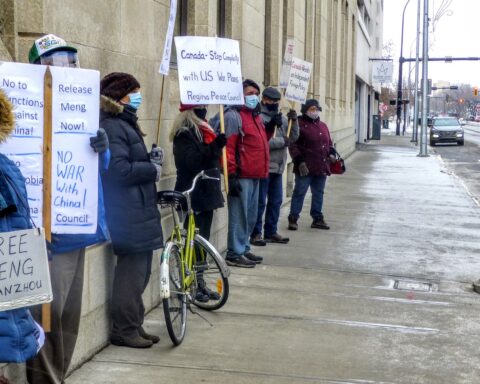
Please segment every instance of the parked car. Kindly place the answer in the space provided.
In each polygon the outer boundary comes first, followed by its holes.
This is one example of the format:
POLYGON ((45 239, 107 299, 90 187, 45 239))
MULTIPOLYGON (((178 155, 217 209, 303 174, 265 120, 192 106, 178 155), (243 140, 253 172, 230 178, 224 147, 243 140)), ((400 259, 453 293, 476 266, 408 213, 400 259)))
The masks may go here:
POLYGON ((453 117, 438 117, 433 119, 432 124, 430 131, 430 145, 434 146, 438 143, 456 143, 459 145, 464 145, 464 131, 457 118, 453 117))

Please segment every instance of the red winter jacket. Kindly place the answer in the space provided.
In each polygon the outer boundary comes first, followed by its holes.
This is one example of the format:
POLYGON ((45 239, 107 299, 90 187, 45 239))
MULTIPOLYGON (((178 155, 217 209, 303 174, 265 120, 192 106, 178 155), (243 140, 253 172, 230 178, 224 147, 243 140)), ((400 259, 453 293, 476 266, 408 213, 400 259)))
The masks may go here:
POLYGON ((297 141, 289 146, 289 151, 294 163, 294 172, 297 173, 299 164, 305 162, 311 176, 330 175, 330 170, 329 153, 330 149, 333 145, 327 125, 319 120, 313 120, 303 115, 298 118, 300 131, 299 137, 297 141))
POLYGON ((233 108, 226 110, 225 115, 225 128, 227 139, 227 154, 228 174, 231 175, 237 173, 240 178, 250 178, 254 179, 267 178, 269 170, 269 146, 268 142, 273 134, 266 131, 260 115, 245 107, 241 107, 240 110, 233 108))

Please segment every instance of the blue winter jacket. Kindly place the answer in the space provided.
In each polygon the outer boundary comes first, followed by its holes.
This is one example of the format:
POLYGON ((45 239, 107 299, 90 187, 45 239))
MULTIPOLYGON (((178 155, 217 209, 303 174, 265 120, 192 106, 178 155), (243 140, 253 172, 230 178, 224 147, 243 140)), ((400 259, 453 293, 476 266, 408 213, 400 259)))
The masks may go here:
MULTIPOLYGON (((99 174, 98 183, 98 208, 97 229, 96 233, 90 234, 52 234, 52 243, 48 245, 50 250, 53 255, 57 254, 70 252, 77 249, 86 247, 97 243, 101 243, 110 240, 106 219, 104 204, 102 182, 99 174)), ((100 155, 100 162, 99 167, 100 173, 105 172, 108 168, 110 160, 110 151, 108 148, 107 151, 100 155)))
MULTIPOLYGON (((0 362, 11 362, 20 363, 32 358, 36 355, 38 347, 36 335, 39 331, 27 307, 12 310, 0 311, 0 362)), ((0 212, 0 232, 6 232, 31 228, 25 181, 21 173, 12 161, 0 153, 0 212)))

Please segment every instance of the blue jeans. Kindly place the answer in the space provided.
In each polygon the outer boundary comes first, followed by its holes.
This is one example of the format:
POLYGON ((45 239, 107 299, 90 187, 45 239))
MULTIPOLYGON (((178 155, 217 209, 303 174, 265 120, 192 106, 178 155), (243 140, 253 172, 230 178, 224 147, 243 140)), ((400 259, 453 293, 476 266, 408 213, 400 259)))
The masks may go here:
POLYGON ((277 223, 278 223, 283 196, 282 189, 282 174, 270 173, 268 179, 260 179, 259 193, 258 210, 257 221, 251 236, 254 236, 262 233, 262 227, 263 215, 266 207, 265 218, 264 237, 268 238, 277 233, 277 223))
POLYGON ((293 218, 298 219, 302 210, 304 199, 309 187, 310 187, 312 195, 312 200, 310 214, 313 219, 323 218, 322 210, 324 190, 327 176, 321 175, 323 176, 300 176, 296 173, 295 178, 295 185, 291 201, 290 214, 293 218))
POLYGON ((259 179, 239 179, 242 190, 239 197, 228 196, 228 220, 227 259, 236 259, 250 251, 249 239, 257 219, 258 205, 259 179))

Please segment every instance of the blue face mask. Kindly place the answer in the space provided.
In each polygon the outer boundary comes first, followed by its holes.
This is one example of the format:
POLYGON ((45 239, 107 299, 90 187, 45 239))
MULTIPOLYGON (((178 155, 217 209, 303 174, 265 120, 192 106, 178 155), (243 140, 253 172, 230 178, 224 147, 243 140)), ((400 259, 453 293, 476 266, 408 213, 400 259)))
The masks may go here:
POLYGON ((245 106, 250 109, 252 109, 252 110, 256 108, 259 102, 260 101, 258 96, 256 95, 248 95, 246 96, 245 97, 245 106))
POLYGON ((130 103, 129 101, 128 105, 135 109, 138 109, 142 102, 142 96, 140 92, 135 92, 137 93, 131 93, 128 95, 130 99, 130 103))

